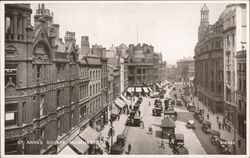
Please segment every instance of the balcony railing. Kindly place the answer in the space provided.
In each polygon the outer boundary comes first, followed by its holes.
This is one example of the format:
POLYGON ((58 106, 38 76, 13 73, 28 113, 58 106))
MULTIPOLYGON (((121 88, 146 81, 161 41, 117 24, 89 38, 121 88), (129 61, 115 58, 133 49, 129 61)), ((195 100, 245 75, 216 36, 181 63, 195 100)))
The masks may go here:
POLYGON ((13 34, 5 33, 5 40, 9 40, 22 41, 24 38, 25 37, 21 34, 13 34))

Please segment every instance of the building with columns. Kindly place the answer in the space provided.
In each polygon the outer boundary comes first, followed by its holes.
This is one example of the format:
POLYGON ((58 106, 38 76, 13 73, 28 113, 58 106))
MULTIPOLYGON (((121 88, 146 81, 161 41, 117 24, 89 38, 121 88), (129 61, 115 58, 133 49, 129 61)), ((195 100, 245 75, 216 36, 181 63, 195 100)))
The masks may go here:
POLYGON ((223 26, 223 21, 222 14, 219 18, 213 25, 209 25, 209 10, 205 4, 200 10, 201 18, 198 33, 198 42, 195 47, 195 53, 194 57, 195 61, 195 73, 194 90, 195 94, 203 104, 207 106, 211 110, 215 112, 224 112, 223 100, 224 92, 223 87, 224 83, 223 68, 223 26))

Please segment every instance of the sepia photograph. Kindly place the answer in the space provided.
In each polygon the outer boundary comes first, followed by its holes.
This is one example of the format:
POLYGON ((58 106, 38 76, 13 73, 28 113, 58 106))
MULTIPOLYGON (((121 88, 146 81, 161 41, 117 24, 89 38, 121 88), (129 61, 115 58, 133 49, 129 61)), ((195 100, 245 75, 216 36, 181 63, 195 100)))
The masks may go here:
POLYGON ((0 63, 1 73, 1 157, 20 156, 34 157, 40 155, 63 157, 88 156, 102 156, 117 155, 130 157, 135 156, 141 156, 190 157, 194 156, 223 157, 249 157, 249 76, 249 16, 249 1, 238 1, 4 1, 0 2, 1 10, 1 59, 0 63))

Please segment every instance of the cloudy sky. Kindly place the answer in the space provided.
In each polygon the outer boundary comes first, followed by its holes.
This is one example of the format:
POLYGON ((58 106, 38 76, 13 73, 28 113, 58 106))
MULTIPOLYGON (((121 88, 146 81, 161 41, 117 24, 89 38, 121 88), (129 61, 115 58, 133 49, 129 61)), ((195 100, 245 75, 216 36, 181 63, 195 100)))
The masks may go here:
MULTIPOLYGON (((137 44, 137 25, 138 27, 138 43, 146 43, 154 45, 156 52, 162 52, 164 60, 173 65, 179 59, 190 56, 193 57, 195 44, 197 43, 198 35, 198 28, 200 21, 200 10, 205 3, 177 3, 155 2, 86 2, 82 3, 78 2, 71 3, 73 2, 65 3, 59 2, 57 3, 45 3, 45 8, 46 8, 54 12, 54 23, 58 23, 60 26, 60 35, 63 39, 66 31, 72 31, 76 33, 76 42, 80 45, 81 36, 89 36, 91 45, 98 44, 108 48, 112 45, 118 45, 122 43, 128 44, 132 43, 137 44)), ((209 7, 209 16, 210 24, 214 24, 224 9, 227 4, 223 3, 212 3, 210 2, 205 4, 209 7)), ((30 6, 33 10, 32 17, 32 22, 35 11, 38 7, 38 3, 34 3, 30 6)))

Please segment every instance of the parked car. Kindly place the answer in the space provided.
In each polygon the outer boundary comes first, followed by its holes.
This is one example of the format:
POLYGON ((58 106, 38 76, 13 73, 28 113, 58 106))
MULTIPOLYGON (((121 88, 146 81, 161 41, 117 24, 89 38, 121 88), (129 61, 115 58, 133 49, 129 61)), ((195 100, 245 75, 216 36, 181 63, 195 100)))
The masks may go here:
POLYGON ((182 103, 180 99, 177 99, 176 105, 178 106, 182 106, 182 103))
POLYGON ((188 120, 186 126, 187 128, 192 129, 196 129, 194 120, 188 120))
POLYGON ((152 115, 155 116, 161 116, 162 110, 162 108, 154 107, 152 110, 152 115))
POLYGON ((124 151, 124 149, 121 144, 115 143, 111 148, 110 154, 119 155, 123 153, 124 151))
POLYGON ((159 97, 159 93, 158 92, 154 92, 151 94, 151 98, 158 98, 159 97))
POLYGON ((211 143, 215 145, 216 141, 218 141, 219 138, 220 140, 220 132, 218 131, 212 130, 210 134, 210 139, 211 143))
POLYGON ((209 121, 204 121, 206 120, 202 121, 202 127, 201 128, 203 132, 207 134, 210 133, 211 133, 211 122, 209 121))
POLYGON ((194 104, 190 103, 189 103, 188 102, 187 107, 188 111, 193 112, 197 109, 195 107, 194 104))
POLYGON ((178 147, 173 149, 173 154, 182 155, 188 155, 189 153, 187 148, 185 147, 178 147))

